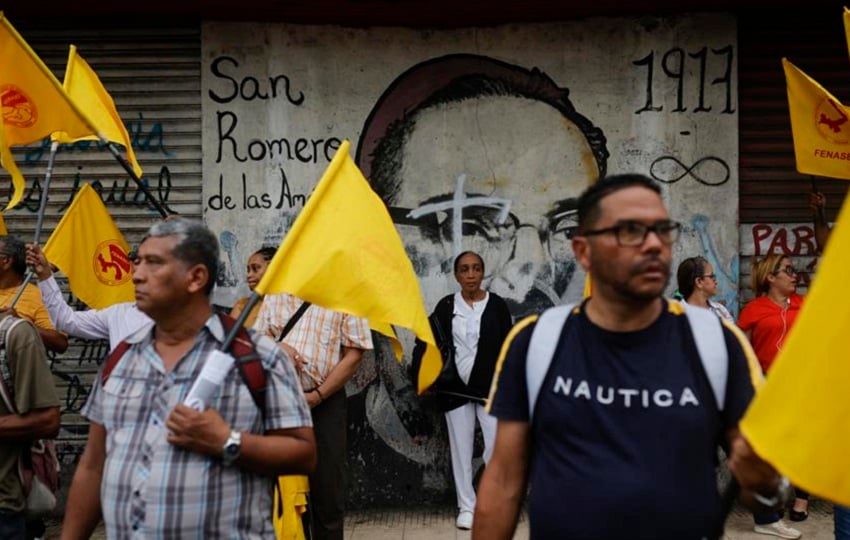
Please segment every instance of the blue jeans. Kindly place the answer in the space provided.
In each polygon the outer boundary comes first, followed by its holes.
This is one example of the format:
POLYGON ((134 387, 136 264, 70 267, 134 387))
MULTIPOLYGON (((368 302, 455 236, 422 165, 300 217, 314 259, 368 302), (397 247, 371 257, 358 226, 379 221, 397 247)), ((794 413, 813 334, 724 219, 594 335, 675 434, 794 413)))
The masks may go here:
POLYGON ((780 520, 782 516, 782 512, 771 512, 767 513, 753 513, 754 520, 756 525, 768 525, 776 522, 780 520))
POLYGON ((850 540, 850 508, 842 506, 836 505, 834 507, 834 528, 835 540, 850 540))
POLYGON ((24 540, 26 537, 26 524, 23 512, 9 512, 0 510, 0 537, 4 540, 24 540))

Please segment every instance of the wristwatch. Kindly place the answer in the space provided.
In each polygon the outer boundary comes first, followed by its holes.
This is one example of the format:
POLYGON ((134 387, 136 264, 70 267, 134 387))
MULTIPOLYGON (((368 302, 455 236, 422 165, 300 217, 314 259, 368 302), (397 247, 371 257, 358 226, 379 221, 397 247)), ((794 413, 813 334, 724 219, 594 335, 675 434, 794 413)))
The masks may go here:
POLYGON ((758 493, 758 492, 753 491, 753 498, 762 505, 772 508, 785 503, 790 495, 791 485, 787 477, 781 475, 776 493, 771 497, 767 497, 758 493))
POLYGON ((225 466, 229 466, 240 456, 241 450, 241 433, 234 430, 232 430, 222 449, 222 461, 225 466))

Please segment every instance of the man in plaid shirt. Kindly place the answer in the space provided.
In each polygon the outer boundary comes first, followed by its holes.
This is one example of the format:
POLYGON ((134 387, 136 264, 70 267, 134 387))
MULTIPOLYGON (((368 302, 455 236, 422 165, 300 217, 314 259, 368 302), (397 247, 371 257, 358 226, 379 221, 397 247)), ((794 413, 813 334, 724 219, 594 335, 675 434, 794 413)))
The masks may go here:
POLYGON ((89 538, 102 515, 109 538, 275 538, 271 517, 272 481, 280 474, 307 473, 315 466, 316 453, 309 411, 290 360, 270 339, 253 335, 254 346, 264 366, 267 381, 264 413, 258 409, 236 366, 230 369, 205 411, 199 412, 182 404, 210 353, 219 348, 226 335, 220 320, 214 313, 210 301, 219 255, 215 237, 202 223, 177 218, 154 225, 140 246, 133 275, 138 308, 154 320, 154 328, 144 327, 125 339, 130 345, 104 383, 98 376, 82 413, 91 421, 88 442, 73 479, 67 502, 62 538, 89 538))
MULTIPOLYGON (((299 373, 305 397, 310 408, 315 431, 318 460, 317 470, 309 478, 313 517, 313 539, 318 540, 342 540, 344 527, 345 479, 347 475, 347 415, 344 385, 354 374, 361 360, 364 350, 373 348, 368 322, 362 318, 330 310, 314 305, 310 305, 279 344, 294 362, 299 373)), ((257 332, 279 337, 285 325, 302 306, 303 300, 289 294, 281 293, 265 297, 254 327, 257 332)))

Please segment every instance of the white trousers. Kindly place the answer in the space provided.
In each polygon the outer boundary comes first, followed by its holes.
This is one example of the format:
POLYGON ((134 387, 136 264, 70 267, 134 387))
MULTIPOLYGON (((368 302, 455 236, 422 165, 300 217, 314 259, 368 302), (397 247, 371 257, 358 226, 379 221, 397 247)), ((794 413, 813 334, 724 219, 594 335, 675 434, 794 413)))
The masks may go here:
POLYGON ((486 465, 492 455, 497 425, 497 419, 486 412, 483 405, 472 403, 467 403, 462 406, 445 413, 448 429, 453 474, 459 510, 474 512, 476 497, 473 485, 473 477, 472 462, 474 446, 475 422, 477 418, 481 427, 484 443, 484 451, 483 458, 486 465))

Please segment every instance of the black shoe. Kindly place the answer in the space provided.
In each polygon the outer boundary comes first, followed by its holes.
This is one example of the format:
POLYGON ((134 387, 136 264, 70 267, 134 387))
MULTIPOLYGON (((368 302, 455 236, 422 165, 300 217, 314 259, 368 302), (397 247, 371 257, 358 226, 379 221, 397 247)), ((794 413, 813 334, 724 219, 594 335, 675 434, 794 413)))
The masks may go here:
POLYGON ((789 512, 789 520, 796 522, 800 522, 805 521, 808 517, 808 511, 798 511, 791 509, 789 512))

